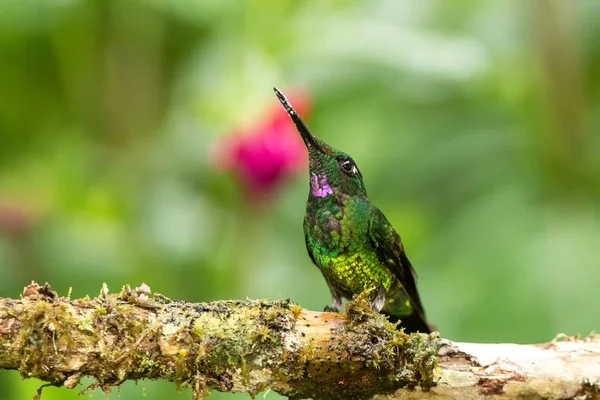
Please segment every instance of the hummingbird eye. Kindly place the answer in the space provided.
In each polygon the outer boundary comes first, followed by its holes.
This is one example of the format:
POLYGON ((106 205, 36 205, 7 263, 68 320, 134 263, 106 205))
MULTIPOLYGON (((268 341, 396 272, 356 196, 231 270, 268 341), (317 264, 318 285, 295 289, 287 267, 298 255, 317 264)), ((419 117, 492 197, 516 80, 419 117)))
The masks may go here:
POLYGON ((356 173, 357 175, 358 170, 353 161, 349 159, 345 159, 347 160, 342 161, 341 166, 342 170, 347 173, 355 175, 356 173))

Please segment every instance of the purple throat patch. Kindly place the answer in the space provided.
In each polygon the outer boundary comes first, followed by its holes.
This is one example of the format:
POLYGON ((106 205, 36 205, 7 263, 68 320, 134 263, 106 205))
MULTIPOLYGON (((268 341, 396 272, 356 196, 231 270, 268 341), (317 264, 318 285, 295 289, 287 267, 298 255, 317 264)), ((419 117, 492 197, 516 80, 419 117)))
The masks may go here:
POLYGON ((324 198, 334 193, 333 192, 332 189, 328 183, 327 176, 325 175, 319 175, 313 174, 311 178, 311 191, 313 196, 323 198, 324 198))

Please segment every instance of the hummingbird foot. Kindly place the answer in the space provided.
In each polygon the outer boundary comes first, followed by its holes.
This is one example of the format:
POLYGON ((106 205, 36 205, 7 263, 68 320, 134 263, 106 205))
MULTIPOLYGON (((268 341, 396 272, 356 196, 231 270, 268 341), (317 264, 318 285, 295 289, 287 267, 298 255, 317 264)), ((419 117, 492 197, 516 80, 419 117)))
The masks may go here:
POLYGON ((324 311, 327 312, 334 312, 338 313, 341 311, 342 307, 342 297, 340 293, 330 286, 330 290, 332 298, 332 306, 325 306, 324 311))
POLYGON ((377 293, 375 297, 371 302, 371 307, 378 312, 380 312, 383 308, 385 304, 386 294, 386 293, 385 289, 383 285, 380 285, 378 289, 377 293))

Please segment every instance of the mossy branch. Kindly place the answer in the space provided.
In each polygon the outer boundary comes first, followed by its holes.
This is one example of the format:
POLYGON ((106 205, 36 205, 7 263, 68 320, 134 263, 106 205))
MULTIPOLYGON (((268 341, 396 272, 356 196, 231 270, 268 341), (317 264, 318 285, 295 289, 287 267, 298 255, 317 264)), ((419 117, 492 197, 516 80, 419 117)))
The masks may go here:
POLYGON ((294 399, 367 399, 379 394, 387 398, 428 398, 445 394, 449 398, 476 398, 488 395, 503 395, 507 398, 521 398, 530 394, 550 399, 597 395, 600 379, 600 343, 592 338, 534 346, 461 344, 439 339, 436 335, 406 335, 369 308, 366 296, 360 296, 348 305, 346 315, 307 311, 288 301, 223 301, 208 303, 189 303, 171 300, 151 292, 145 284, 133 290, 127 285, 120 293, 111 295, 105 286, 97 298, 72 299, 60 297, 46 285, 33 284, 26 288, 21 299, 0 299, 0 369, 18 369, 24 378, 35 377, 54 385, 75 388, 83 375, 94 377, 98 386, 107 391, 127 380, 160 379, 172 381, 181 386, 192 386, 195 399, 202 399, 212 390, 255 393, 270 389, 294 399))

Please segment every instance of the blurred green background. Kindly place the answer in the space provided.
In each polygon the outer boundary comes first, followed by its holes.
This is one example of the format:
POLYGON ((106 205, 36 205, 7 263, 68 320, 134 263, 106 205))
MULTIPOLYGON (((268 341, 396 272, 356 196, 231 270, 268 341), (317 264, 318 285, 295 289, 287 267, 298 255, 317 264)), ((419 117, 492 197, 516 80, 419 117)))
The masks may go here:
MULTIPOLYGON (((330 302, 328 288, 306 254, 301 227, 308 187, 306 171, 280 178, 266 200, 254 201, 233 173, 220 169, 216 143, 258 128, 278 105, 271 87, 303 89, 311 103, 309 125, 315 134, 352 155, 362 170, 370 197, 398 229, 419 275, 419 287, 429 317, 445 337, 463 341, 548 342, 557 332, 586 334, 600 327, 598 292, 600 285, 600 1, 436 0, 324 1, 78 0, 3 0, 0 4, 0 296, 17 297, 30 281, 49 282, 62 295, 96 295, 105 281, 113 292, 126 283, 145 284, 169 297, 197 301, 236 298, 288 298, 317 311, 330 302)), ((177 392, 174 384, 159 382, 128 383, 108 396, 96 389, 90 398, 137 399, 192 398, 189 389, 177 392)), ((41 382, 21 379, 17 371, 0 371, 0 398, 30 399, 41 382)), ((78 390, 47 388, 43 400, 77 398, 78 390)), ((250 398, 215 393, 209 399, 250 398)))

